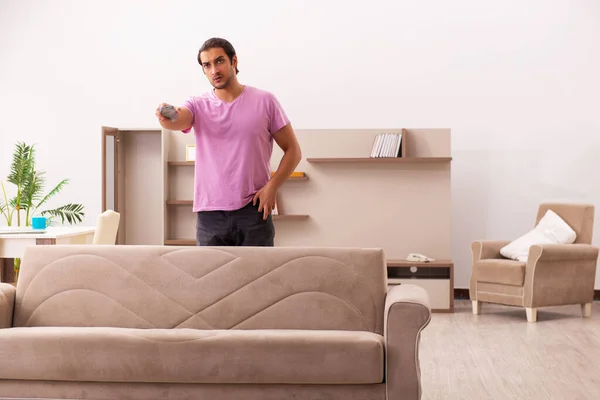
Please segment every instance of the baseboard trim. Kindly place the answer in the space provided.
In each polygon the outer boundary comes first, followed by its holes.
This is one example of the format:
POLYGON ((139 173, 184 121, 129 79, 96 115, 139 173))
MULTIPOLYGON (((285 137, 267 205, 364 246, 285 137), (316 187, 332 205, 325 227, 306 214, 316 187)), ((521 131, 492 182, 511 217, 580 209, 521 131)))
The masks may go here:
MULTIPOLYGON (((469 294, 469 289, 458 288, 454 288, 454 298, 460 300, 468 300, 470 299, 469 294)), ((596 301, 600 301, 600 290, 595 290, 594 293, 594 300, 596 301)))

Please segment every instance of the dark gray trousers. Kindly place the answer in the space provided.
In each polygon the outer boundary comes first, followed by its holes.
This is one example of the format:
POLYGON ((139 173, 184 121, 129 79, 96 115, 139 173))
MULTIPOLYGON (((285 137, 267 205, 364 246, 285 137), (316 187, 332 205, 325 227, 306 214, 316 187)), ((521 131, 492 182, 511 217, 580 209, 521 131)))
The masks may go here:
POLYGON ((263 220, 263 213, 258 211, 258 203, 254 206, 251 202, 241 209, 230 211, 202 211, 197 213, 196 236, 196 242, 198 246, 274 246, 274 241, 275 231, 271 215, 265 220, 263 220))

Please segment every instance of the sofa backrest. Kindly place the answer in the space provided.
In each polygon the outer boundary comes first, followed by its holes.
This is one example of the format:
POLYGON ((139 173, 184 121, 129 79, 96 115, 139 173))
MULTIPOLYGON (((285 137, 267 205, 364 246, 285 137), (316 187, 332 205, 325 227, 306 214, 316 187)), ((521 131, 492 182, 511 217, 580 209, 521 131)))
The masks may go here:
POLYGON ((387 284, 384 252, 380 249, 269 247, 201 247, 98 245, 47 245, 28 247, 23 258, 17 286, 14 320, 14 326, 103 326, 133 328, 263 329, 312 329, 359 330, 382 334, 384 305, 387 284))

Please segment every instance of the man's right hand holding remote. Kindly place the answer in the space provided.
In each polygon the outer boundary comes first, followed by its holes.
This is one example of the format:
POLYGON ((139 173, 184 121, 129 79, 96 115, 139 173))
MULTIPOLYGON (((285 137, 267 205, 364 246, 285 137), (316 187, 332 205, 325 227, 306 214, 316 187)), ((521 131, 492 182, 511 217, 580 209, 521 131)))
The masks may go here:
POLYGON ((161 103, 157 108, 155 113, 158 119, 161 126, 166 129, 183 131, 191 128, 193 121, 193 117, 191 113, 187 108, 181 107, 173 107, 176 114, 176 117, 172 119, 166 117, 160 110, 164 108, 171 105, 166 103, 161 103))

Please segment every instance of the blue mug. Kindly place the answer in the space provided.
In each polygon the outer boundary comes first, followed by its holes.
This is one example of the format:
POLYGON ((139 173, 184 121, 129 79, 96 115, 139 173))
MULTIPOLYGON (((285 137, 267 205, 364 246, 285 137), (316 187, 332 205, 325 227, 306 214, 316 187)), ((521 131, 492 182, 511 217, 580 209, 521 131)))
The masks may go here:
POLYGON ((33 229, 46 229, 47 227, 47 221, 46 217, 40 216, 33 216, 32 219, 31 225, 33 229))

